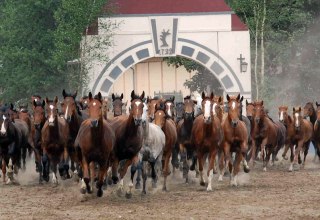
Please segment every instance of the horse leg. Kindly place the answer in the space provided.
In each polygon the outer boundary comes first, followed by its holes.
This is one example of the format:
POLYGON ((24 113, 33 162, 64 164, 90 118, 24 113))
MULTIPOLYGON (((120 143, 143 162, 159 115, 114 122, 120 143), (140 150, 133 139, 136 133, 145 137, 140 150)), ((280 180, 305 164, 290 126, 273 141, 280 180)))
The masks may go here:
POLYGON ((90 176, 90 181, 91 191, 90 193, 94 192, 93 191, 94 182, 99 179, 97 178, 96 173, 96 163, 93 161, 92 160, 89 164, 90 176))
MULTIPOLYGON (((123 191, 123 181, 124 183, 123 179, 126 173, 128 168, 132 163, 132 159, 127 159, 122 167, 121 166, 120 173, 120 183, 118 189, 118 194, 122 193, 123 191)), ((126 196, 127 198, 131 198, 132 197, 131 190, 133 186, 132 182, 130 182, 128 186, 129 188, 130 189, 126 192, 126 196)))
POLYGON ((169 165, 169 161, 171 156, 171 151, 169 151, 165 153, 164 156, 165 158, 164 163, 164 167, 163 172, 164 182, 162 190, 165 191, 167 191, 166 183, 167 181, 167 176, 170 175, 169 165))
POLYGON ((181 160, 183 164, 183 178, 185 178, 186 179, 186 183, 188 183, 188 174, 189 168, 187 160, 187 152, 184 146, 185 145, 180 144, 179 147, 180 145, 180 152, 181 160))
POLYGON ((240 146, 241 151, 239 152, 242 154, 242 158, 243 168, 245 173, 249 173, 250 172, 250 168, 249 167, 246 159, 247 151, 247 142, 245 141, 243 141, 240 146))
POLYGON ((219 154, 219 168, 220 172, 218 181, 222 181, 223 179, 223 178, 225 171, 225 163, 224 165, 225 158, 224 153, 221 149, 220 151, 219 154))
MULTIPOLYGON (((231 158, 230 151, 230 147, 231 147, 229 143, 225 141, 223 144, 224 159, 225 167, 228 167, 230 174, 231 174, 230 170, 232 170, 232 165, 230 163, 231 158)), ((221 179, 219 176, 219 181, 222 181, 222 177, 220 173, 221 179)))
POLYGON ((140 184, 142 173, 142 163, 143 162, 139 161, 136 167, 137 169, 137 175, 135 189, 141 189, 141 184, 140 184))
POLYGON ((57 165, 54 161, 51 165, 51 169, 53 173, 52 179, 52 183, 56 185, 58 185, 57 172, 57 165))
POLYGON ((203 173, 204 157, 203 153, 202 152, 198 152, 197 155, 198 160, 199 164, 200 178, 200 184, 201 186, 205 186, 205 182, 203 173))
POLYGON ((99 164, 99 171, 97 185, 96 183, 97 189, 97 196, 100 197, 103 195, 103 191, 102 188, 104 180, 105 175, 107 171, 107 166, 108 168, 106 161, 105 163, 99 164))
POLYGON ((63 158, 64 164, 63 166, 64 170, 64 175, 65 179, 70 179, 71 177, 69 173, 69 158, 68 149, 66 145, 64 148, 63 158))
POLYGON ((249 164, 253 165, 251 166, 254 167, 254 163, 256 162, 254 162, 256 158, 257 147, 256 142, 253 138, 252 140, 251 151, 251 157, 249 161, 249 164))
POLYGON ((83 176, 82 184, 81 189, 81 193, 85 194, 86 192, 91 193, 91 188, 89 182, 90 182, 89 173, 89 166, 86 159, 83 154, 82 158, 82 162, 83 176))
POLYGON ((266 149, 267 145, 266 147, 267 142, 267 138, 265 138, 262 140, 261 147, 261 152, 263 164, 263 171, 267 171, 266 158, 266 149))
POLYGON ((5 184, 6 180, 6 162, 4 158, 2 160, 2 169, 3 181, 5 184))
POLYGON ((236 155, 233 165, 233 172, 231 174, 231 178, 230 185, 232 186, 236 186, 238 185, 237 180, 237 176, 240 170, 240 164, 242 160, 243 159, 242 154, 241 152, 237 152, 236 155))
MULTIPOLYGON (((133 184, 134 180, 134 176, 138 168, 138 164, 132 163, 131 168, 130 172, 131 170, 131 181, 133 184)), ((141 161, 137 162, 140 163, 140 162, 141 161)), ((140 182, 139 183, 140 185, 140 182)))
POLYGON ((157 161, 158 160, 154 160, 156 161, 150 162, 151 170, 152 184, 152 188, 157 188, 157 173, 155 168, 157 161))
POLYGON ((146 194, 146 189, 147 173, 147 161, 142 161, 142 171, 143 185, 142 194, 146 194))
POLYGON ((50 162, 47 154, 44 150, 42 158, 42 165, 43 173, 42 175, 44 180, 47 182, 49 181, 49 168, 50 162))
POLYGON ((208 180, 207 191, 212 191, 212 180, 214 172, 215 161, 217 152, 217 147, 215 147, 215 149, 210 153, 209 154, 209 163, 207 171, 207 176, 208 180))
POLYGON ((171 163, 173 168, 173 172, 174 170, 179 168, 179 162, 178 160, 179 148, 178 144, 175 144, 175 148, 174 146, 172 153, 172 158, 171 163))
POLYGON ((112 164, 112 178, 111 176, 113 183, 113 184, 117 184, 119 180, 118 173, 119 160, 118 159, 114 159, 113 163, 112 164))
MULTIPOLYGON (((306 142, 308 143, 305 143, 304 158, 302 166, 304 167, 306 161, 307 153, 308 155, 309 146, 310 142, 306 142)), ((316 155, 316 152, 315 153, 316 155)))
POLYGON ((288 157, 286 155, 289 149, 290 145, 289 144, 285 144, 285 148, 282 154, 282 158, 285 160, 288 160, 288 157))
POLYGON ((300 140, 297 144, 297 146, 294 153, 295 153, 294 158, 294 162, 296 165, 298 161, 298 157, 300 156, 301 149, 302 151, 303 144, 303 140, 300 140))
POLYGON ((292 172, 293 170, 294 156, 295 146, 297 145, 291 144, 290 143, 290 147, 289 145, 291 153, 290 156, 290 161, 289 172, 292 172))

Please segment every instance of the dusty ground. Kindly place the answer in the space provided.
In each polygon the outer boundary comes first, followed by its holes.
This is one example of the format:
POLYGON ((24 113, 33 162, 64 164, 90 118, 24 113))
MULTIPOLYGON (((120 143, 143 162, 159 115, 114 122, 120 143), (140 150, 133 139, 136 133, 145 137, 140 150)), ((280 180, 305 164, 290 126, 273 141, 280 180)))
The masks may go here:
POLYGON ((135 190, 132 199, 117 196, 116 187, 108 187, 102 198, 97 198, 93 195, 80 195, 79 190, 79 185, 71 180, 63 181, 55 188, 52 183, 41 185, 37 184, 37 176, 34 171, 33 162, 28 163, 29 172, 20 173, 19 179, 20 185, 9 185, 0 184, 0 219, 133 219, 264 219, 320 219, 320 166, 319 162, 315 164, 309 159, 304 169, 291 173, 287 172, 288 162, 278 164, 266 172, 262 172, 261 165, 257 165, 253 171, 248 174, 241 173, 240 180, 242 186, 234 187, 229 186, 228 176, 221 182, 217 182, 218 176, 215 176, 213 192, 206 192, 204 187, 200 186, 196 178, 188 185, 184 184, 180 172, 169 177, 168 192, 161 192, 161 180, 157 189, 149 189, 147 196, 141 196, 140 190, 135 190))

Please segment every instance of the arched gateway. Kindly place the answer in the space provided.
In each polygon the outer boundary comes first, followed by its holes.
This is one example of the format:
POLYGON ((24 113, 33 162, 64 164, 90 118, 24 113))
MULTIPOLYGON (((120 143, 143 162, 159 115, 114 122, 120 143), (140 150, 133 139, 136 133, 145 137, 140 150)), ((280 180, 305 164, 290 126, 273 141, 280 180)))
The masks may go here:
MULTIPOLYGON (((106 96, 108 95, 112 86, 121 75, 132 66, 153 57, 182 56, 198 62, 207 68, 218 80, 227 94, 240 93, 247 99, 251 99, 250 47, 250 38, 248 29, 222 0, 173 0, 166 0, 162 1, 156 0, 117 0, 118 14, 112 17, 101 17, 99 23, 104 22, 113 21, 120 25, 114 32, 113 38, 114 44, 106 53, 111 60, 106 63, 97 63, 91 70, 90 74, 91 78, 90 87, 94 93, 100 91, 106 96), (242 57, 249 63, 246 71, 241 70, 242 57)), ((101 28, 98 28, 98 35, 103 36, 105 31, 101 28)))

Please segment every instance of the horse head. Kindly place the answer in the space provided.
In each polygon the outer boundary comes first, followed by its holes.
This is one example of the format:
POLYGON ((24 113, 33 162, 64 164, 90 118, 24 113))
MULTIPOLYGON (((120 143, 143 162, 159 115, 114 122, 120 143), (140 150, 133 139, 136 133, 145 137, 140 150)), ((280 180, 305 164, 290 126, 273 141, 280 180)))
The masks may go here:
POLYGON ((135 94, 134 89, 131 94, 131 99, 130 114, 133 118, 135 125, 137 126, 141 125, 142 120, 143 106, 143 101, 145 94, 144 90, 140 96, 139 96, 135 94))
POLYGON ((80 104, 79 102, 81 109, 82 110, 83 110, 87 109, 89 101, 89 97, 87 96, 82 96, 84 97, 80 98, 80 104))
POLYGON ((143 106, 142 121, 142 126, 145 127, 149 119, 148 118, 148 107, 147 100, 143 100, 143 106))
POLYGON ((306 118, 310 117, 315 114, 315 109, 312 102, 307 102, 304 107, 303 112, 303 117, 306 118))
POLYGON ((103 100, 102 96, 100 92, 96 95, 95 94, 94 98, 91 92, 89 92, 88 100, 88 112, 89 118, 91 121, 91 127, 98 127, 99 125, 99 121, 102 117, 102 104, 103 100))
POLYGON ((228 117, 231 123, 231 125, 233 128, 237 127, 237 126, 239 122, 240 116, 240 112, 241 98, 239 93, 237 96, 229 96, 227 93, 228 109, 228 117))
POLYGON ((14 122, 14 120, 19 118, 18 113, 18 112, 12 103, 11 103, 9 108, 8 111, 9 117, 12 122, 14 122))
POLYGON ((55 100, 50 100, 46 97, 45 101, 46 105, 46 112, 48 120, 49 126, 54 126, 55 122, 57 121, 58 113, 58 109, 57 105, 58 101, 58 97, 56 95, 54 99, 55 100))
POLYGON ((64 91, 66 90, 63 90, 62 94, 64 98, 63 102, 61 103, 61 107, 63 115, 63 116, 68 123, 70 123, 73 116, 75 116, 76 113, 77 115, 77 109, 76 100, 75 100, 77 95, 77 91, 73 94, 69 94, 64 91))
POLYGON ((175 105, 175 110, 176 114, 175 112, 176 116, 176 120, 179 121, 183 118, 184 114, 184 103, 182 102, 177 102, 175 105))
POLYGON ((32 95, 31 98, 32 107, 34 107, 33 102, 36 101, 37 102, 42 100, 41 97, 42 96, 36 95, 32 95))
POLYGON ((123 112, 122 111, 124 104, 122 100, 123 100, 123 94, 122 92, 121 96, 114 96, 116 95, 112 93, 112 101, 114 116, 115 117, 122 115, 123 112))
POLYGON ((212 111, 214 115, 218 115, 218 116, 221 121, 224 111, 223 107, 224 105, 223 97, 221 96, 214 96, 213 101, 212 111))
POLYGON ((246 99, 246 115, 249 120, 252 121, 254 113, 254 107, 253 103, 249 103, 246 99))
POLYGON ((155 116, 154 116, 156 109, 156 105, 160 103, 161 101, 162 100, 158 97, 150 98, 149 96, 147 97, 148 109, 149 109, 148 114, 150 121, 153 121, 155 116))
POLYGON ((278 108, 279 112, 278 110, 279 117, 279 121, 285 124, 285 125, 287 124, 288 116, 288 106, 281 106, 278 108))
POLYGON ((301 115, 302 110, 300 106, 298 107, 293 107, 293 120, 295 128, 296 131, 300 131, 302 122, 302 113, 301 115))
POLYGON ((254 111, 253 118, 258 125, 262 119, 264 119, 266 113, 265 112, 264 108, 263 101, 256 101, 253 103, 254 107, 254 111))
POLYGON ((154 116, 154 123, 160 127, 161 129, 165 125, 166 119, 170 117, 170 116, 167 115, 165 111, 165 107, 163 102, 159 102, 161 103, 157 104, 156 109, 154 116))
POLYGON ((5 106, 1 106, 0 111, 0 136, 7 136, 7 134, 9 126, 10 121, 9 112, 9 106, 7 105, 3 105, 5 106))
POLYGON ((202 92, 202 99, 201 106, 202 106, 204 122, 207 124, 210 124, 212 121, 213 116, 215 111, 212 110, 213 106, 213 100, 214 96, 213 91, 210 96, 211 97, 206 96, 204 92, 202 92))
POLYGON ((198 102, 193 100, 192 101, 191 96, 186 96, 184 99, 184 119, 187 120, 193 120, 194 118, 194 107, 197 103, 198 102))
POLYGON ((44 100, 40 101, 41 100, 35 101, 34 99, 33 104, 33 111, 34 125, 36 129, 41 129, 42 125, 44 124, 46 119, 45 116, 45 102, 44 100))
POLYGON ((317 119, 316 120, 319 125, 320 123, 320 105, 317 101, 316 103, 316 108, 317 106, 316 111, 317 119))
POLYGON ((164 102, 166 114, 172 118, 173 118, 175 114, 174 113, 174 103, 175 97, 173 96, 164 102))

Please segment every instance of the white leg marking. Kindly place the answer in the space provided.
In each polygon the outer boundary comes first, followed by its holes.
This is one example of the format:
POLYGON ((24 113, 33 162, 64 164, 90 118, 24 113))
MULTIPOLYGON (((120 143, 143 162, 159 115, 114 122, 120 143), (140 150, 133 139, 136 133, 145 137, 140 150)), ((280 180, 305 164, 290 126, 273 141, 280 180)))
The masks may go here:
POLYGON ((210 172, 210 173, 208 177, 208 182, 207 191, 212 191, 212 183, 213 173, 211 169, 210 172))

